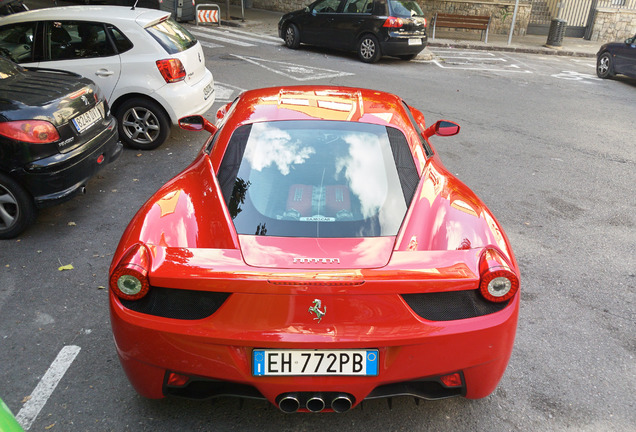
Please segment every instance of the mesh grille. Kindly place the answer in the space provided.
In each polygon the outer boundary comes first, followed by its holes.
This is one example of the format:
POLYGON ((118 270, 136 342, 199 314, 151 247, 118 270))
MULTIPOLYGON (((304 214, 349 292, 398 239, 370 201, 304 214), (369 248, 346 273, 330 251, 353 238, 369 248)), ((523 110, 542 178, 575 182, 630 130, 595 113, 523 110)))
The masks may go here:
POLYGON ((495 303, 489 302, 479 295, 478 290, 465 290, 459 291, 432 293, 404 294, 402 296, 410 308, 421 317, 427 320, 434 321, 449 321, 476 317, 485 315, 500 311, 507 306, 509 302, 495 303))
POLYGON ((166 318, 170 318, 186 320, 193 320, 202 319, 210 316, 219 309, 231 294, 220 292, 210 292, 176 289, 172 289, 157 287, 151 287, 148 294, 140 300, 134 301, 121 300, 122 305, 129 309, 142 313, 166 318))

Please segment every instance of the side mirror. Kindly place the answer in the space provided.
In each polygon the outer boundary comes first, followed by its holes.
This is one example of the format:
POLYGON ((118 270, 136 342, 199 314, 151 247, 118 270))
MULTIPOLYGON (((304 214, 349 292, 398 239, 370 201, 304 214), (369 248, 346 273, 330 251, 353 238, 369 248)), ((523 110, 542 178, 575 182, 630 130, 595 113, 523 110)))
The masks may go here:
POLYGON ((442 136, 452 136, 458 134, 460 130, 460 126, 453 122, 445 120, 440 120, 433 125, 426 129, 423 134, 426 139, 433 135, 442 136))
POLYGON ((195 115, 191 116, 182 117, 179 121, 179 125, 181 129, 192 131, 198 131, 205 130, 211 133, 211 134, 215 133, 218 129, 216 126, 203 117, 199 115, 195 115))

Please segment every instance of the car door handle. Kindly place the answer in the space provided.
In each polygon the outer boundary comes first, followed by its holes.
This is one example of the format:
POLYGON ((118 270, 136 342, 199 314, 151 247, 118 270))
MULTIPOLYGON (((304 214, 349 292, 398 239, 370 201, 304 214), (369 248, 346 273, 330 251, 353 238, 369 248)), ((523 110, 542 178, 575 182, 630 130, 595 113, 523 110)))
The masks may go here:
POLYGON ((114 74, 114 71, 109 70, 105 69, 101 69, 96 72, 97 77, 98 76, 106 77, 114 74))

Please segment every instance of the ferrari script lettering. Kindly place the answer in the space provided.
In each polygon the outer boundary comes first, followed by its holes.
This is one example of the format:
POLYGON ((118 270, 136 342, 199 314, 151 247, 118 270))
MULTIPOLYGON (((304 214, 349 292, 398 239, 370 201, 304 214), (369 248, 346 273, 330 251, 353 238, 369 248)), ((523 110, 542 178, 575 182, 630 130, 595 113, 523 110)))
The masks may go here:
POLYGON ((293 263, 296 264, 340 264, 340 262, 339 258, 293 258, 293 263))

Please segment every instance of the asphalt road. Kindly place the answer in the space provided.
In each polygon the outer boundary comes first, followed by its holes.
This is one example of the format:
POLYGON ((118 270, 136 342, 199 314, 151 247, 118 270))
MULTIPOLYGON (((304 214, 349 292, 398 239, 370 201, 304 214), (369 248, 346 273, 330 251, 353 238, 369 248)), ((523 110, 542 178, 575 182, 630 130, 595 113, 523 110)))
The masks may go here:
POLYGON ((217 101, 209 115, 244 89, 283 84, 330 84, 375 88, 399 94, 424 113, 429 124, 441 118, 459 122, 463 129, 457 137, 432 139, 445 164, 489 205, 508 233, 522 270, 522 303, 516 343, 507 372, 494 394, 477 402, 459 398, 416 404, 409 398, 394 398, 391 410, 385 401, 371 401, 345 414, 286 415, 263 402, 226 399, 198 402, 175 399, 152 401, 136 396, 118 363, 110 330, 107 301, 107 272, 114 249, 131 216, 154 191, 191 162, 205 139, 204 134, 174 130, 167 143, 155 151, 141 152, 129 150, 88 184, 88 193, 62 205, 41 211, 37 223, 19 239, 0 242, 0 397, 36 431, 175 431, 242 430, 275 431, 333 430, 594 431, 636 431, 636 209, 636 131, 636 80, 621 78, 605 82, 595 78, 593 60, 434 49, 435 59, 429 62, 404 62, 387 58, 374 65, 360 64, 354 56, 306 48, 292 52, 271 39, 227 32, 223 38, 243 41, 248 47, 221 40, 207 30, 191 27, 205 46, 206 62, 217 80, 217 101), (58 270, 71 263, 72 270, 58 270))

